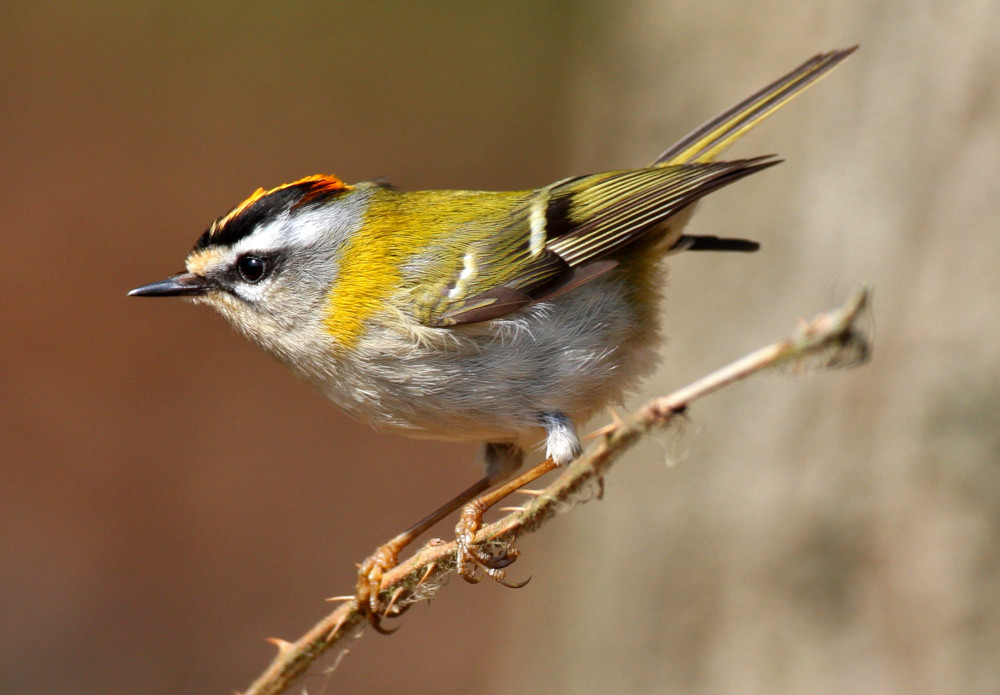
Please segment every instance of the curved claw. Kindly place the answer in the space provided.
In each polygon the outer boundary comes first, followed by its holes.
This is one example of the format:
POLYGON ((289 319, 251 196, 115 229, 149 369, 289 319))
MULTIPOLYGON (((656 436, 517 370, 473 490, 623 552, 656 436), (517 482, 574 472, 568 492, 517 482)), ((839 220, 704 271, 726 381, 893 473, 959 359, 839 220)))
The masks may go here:
POLYGON ((478 565, 473 564, 473 569, 471 570, 459 571, 459 576, 468 583, 473 584, 477 584, 481 582, 483 575, 478 573, 478 565))
POLYGON ((519 555, 519 552, 514 549, 505 549, 502 553, 496 556, 489 556, 480 558, 480 562, 485 568, 493 570, 499 570, 507 567, 514 563, 519 555))
POLYGON ((518 589, 522 588, 530 582, 531 576, 520 582, 511 582, 507 581, 503 572, 497 571, 495 575, 491 573, 490 576, 498 583, 507 588, 514 589, 518 589))
POLYGON ((504 586, 511 589, 518 589, 522 588, 527 585, 532 578, 530 574, 526 579, 520 582, 508 582, 504 580, 496 580, 504 586))
POLYGON ((371 613, 366 610, 364 612, 370 626, 377 632, 384 635, 390 635, 396 632, 401 626, 401 625, 391 629, 383 627, 381 624, 382 617, 376 613, 371 613))
MULTIPOLYGON (((387 628, 382 625, 382 621, 386 618, 395 618, 400 616, 409 609, 409 605, 400 606, 392 602, 382 611, 372 605, 372 600, 359 603, 359 609, 371 627, 380 634, 386 635, 390 635, 396 632, 401 626, 393 628, 387 628)), ((372 595, 377 596, 377 592, 372 595)))

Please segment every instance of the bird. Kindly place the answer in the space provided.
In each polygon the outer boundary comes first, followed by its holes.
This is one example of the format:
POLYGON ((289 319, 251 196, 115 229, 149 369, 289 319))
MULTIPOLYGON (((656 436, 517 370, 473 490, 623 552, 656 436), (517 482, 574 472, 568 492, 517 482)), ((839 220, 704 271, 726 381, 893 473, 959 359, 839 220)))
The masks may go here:
MULTIPOLYGON (((407 543, 433 523, 514 474, 532 447, 543 446, 549 467, 566 465, 582 451, 578 429, 596 412, 621 401, 659 364, 661 288, 664 282, 663 258, 684 251, 754 252, 760 245, 748 239, 684 233, 698 201, 710 193, 781 162, 774 155, 718 161, 719 153, 850 56, 857 46, 819 54, 685 136, 645 167, 564 178, 539 188, 513 191, 428 190, 402 191, 381 180, 348 184, 331 174, 317 174, 268 189, 260 188, 209 226, 197 239, 181 272, 128 293, 140 297, 181 296, 212 307, 240 331, 355 418, 381 429, 416 437, 483 444, 484 478, 369 557, 360 570, 357 598, 377 628, 381 578, 407 543)), ((475 582, 477 566, 499 581, 515 554, 486 555, 472 546, 481 515, 458 536, 460 575, 475 582)))

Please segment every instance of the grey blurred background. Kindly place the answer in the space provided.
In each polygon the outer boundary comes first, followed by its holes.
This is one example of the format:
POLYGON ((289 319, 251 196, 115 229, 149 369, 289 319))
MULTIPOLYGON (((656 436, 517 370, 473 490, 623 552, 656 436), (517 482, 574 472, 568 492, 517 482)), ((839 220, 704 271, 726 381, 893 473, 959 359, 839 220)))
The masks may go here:
POLYGON ((3 269, 0 288, 0 693, 230 692, 245 686, 273 655, 265 637, 295 638, 329 607, 322 599, 352 588, 354 561, 479 475, 476 447, 403 440, 351 422, 201 307, 125 299, 126 290, 174 272, 200 231, 254 189, 325 171, 353 181, 384 176, 403 188, 524 188, 573 174, 644 164, 674 139, 820 50, 860 43, 859 53, 732 150, 733 157, 778 152, 787 163, 710 197, 694 221, 697 232, 747 235, 764 243, 756 256, 687 255, 673 260, 666 300, 664 366, 646 394, 662 393, 777 337, 867 282, 875 284, 875 359, 855 372, 770 376, 734 387, 694 407, 684 431, 663 433, 635 451, 608 479, 605 500, 586 504, 525 541, 512 577, 534 576, 523 591, 454 582, 433 604, 412 609, 393 638, 365 635, 329 677, 317 670, 304 683, 307 692, 1000 693, 1000 250, 1000 10, 993 1, 803 2, 215 3, 5 3, 0 10, 0 121, 3 269))

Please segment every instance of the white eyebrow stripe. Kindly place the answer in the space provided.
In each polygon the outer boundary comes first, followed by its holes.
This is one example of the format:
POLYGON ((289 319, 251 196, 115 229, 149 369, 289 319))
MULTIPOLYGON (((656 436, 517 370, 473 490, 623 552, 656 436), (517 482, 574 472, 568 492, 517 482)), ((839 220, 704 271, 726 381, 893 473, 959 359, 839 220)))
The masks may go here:
POLYGON ((284 211, 272 219, 264 222, 246 236, 237 241, 232 247, 238 254, 253 251, 264 252, 306 247, 331 241, 343 240, 351 232, 362 224, 364 206, 371 195, 359 195, 336 205, 331 204, 302 211, 284 211))
POLYGON ((284 215, 275 220, 257 227, 253 232, 236 242, 233 246, 233 250, 237 255, 249 251, 265 252, 279 250, 287 245, 284 232, 284 215))

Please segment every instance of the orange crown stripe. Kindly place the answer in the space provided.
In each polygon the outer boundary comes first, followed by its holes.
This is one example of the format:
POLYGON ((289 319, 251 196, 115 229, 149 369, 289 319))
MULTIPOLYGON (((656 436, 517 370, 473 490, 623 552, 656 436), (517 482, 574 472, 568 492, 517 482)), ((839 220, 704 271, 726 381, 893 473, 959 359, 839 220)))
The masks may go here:
POLYGON ((332 175, 316 174, 299 180, 278 188, 281 188, 308 184, 308 189, 303 198, 294 206, 297 207, 303 205, 317 198, 350 188, 344 182, 337 177, 332 175))
POLYGON ((259 188, 221 219, 216 222, 215 227, 221 229, 233 219, 237 217, 257 201, 271 194, 292 187, 301 186, 308 188, 303 197, 294 207, 299 207, 319 197, 350 188, 342 180, 335 176, 326 174, 315 174, 267 190, 259 188))

